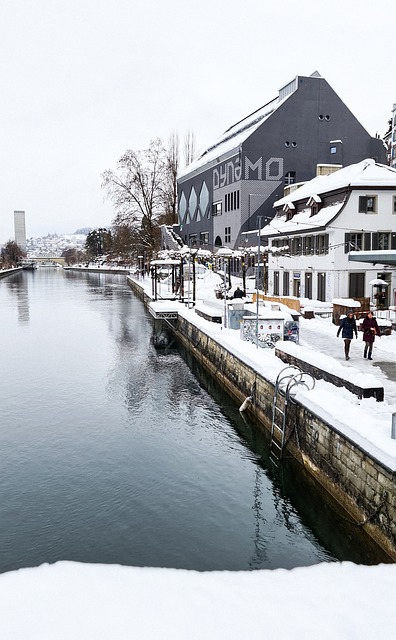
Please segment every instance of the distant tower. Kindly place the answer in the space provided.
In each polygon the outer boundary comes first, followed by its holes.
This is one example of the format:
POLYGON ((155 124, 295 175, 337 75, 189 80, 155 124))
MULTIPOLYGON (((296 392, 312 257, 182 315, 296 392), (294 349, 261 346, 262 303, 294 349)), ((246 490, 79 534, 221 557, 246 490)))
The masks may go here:
POLYGON ((25 215, 25 211, 14 211, 14 225, 15 241, 22 249, 26 249, 26 232, 25 215))

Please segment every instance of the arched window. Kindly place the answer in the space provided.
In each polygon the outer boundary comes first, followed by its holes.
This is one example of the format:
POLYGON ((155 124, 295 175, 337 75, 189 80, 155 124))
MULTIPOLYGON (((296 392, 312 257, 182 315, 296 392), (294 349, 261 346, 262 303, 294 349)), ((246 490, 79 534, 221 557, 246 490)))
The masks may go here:
POLYGON ((222 245, 222 241, 220 236, 217 236, 215 239, 215 246, 217 247, 221 247, 222 245))

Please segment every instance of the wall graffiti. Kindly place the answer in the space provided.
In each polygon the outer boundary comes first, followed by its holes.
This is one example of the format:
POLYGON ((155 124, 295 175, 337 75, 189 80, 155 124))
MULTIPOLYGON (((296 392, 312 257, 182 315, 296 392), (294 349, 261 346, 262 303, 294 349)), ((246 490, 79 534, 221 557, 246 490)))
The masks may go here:
MULTIPOLYGON (((264 165, 262 156, 253 162, 245 155, 243 159, 244 172, 243 177, 244 180, 271 181, 276 181, 282 179, 283 175, 283 158, 276 157, 272 157, 267 160, 264 165)), ((213 168, 213 191, 241 180, 242 176, 241 158, 237 156, 213 168)))

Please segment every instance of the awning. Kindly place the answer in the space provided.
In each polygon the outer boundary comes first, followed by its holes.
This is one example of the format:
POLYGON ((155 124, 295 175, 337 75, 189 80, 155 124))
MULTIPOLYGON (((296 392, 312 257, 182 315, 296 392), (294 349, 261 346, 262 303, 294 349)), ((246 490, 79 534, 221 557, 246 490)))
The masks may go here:
POLYGON ((396 265, 396 250, 374 250, 372 251, 351 251, 348 257, 349 261, 362 262, 367 262, 373 264, 380 264, 392 266, 396 265))

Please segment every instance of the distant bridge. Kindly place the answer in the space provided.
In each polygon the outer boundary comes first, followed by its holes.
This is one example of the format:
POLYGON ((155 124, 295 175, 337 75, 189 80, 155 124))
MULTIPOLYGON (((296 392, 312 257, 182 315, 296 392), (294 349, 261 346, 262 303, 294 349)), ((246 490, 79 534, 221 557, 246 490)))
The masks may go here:
POLYGON ((44 265, 51 266, 52 263, 55 267, 55 264, 59 264, 63 267, 66 263, 65 259, 64 257, 54 256, 37 256, 33 257, 26 258, 29 262, 33 262, 38 264, 39 265, 44 265))

